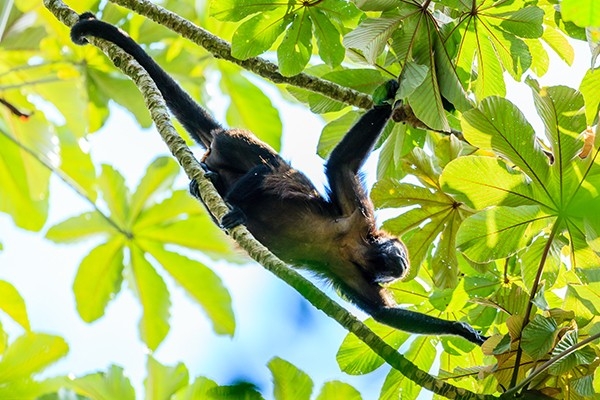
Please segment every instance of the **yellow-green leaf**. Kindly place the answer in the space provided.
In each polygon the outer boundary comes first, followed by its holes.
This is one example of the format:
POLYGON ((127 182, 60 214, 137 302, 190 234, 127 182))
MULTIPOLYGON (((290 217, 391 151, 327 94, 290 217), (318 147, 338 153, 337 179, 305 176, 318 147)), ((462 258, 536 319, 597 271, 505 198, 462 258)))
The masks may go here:
POLYGON ((108 302, 119 292, 122 283, 123 257, 123 249, 124 241, 120 236, 93 249, 81 262, 73 284, 73 288, 78 312, 84 321, 91 322, 99 318, 103 315, 108 302))
POLYGON ((149 252, 175 280, 182 287, 201 305, 208 315, 212 322, 215 332, 222 334, 233 335, 235 328, 235 324, 234 317, 231 305, 231 298, 228 292, 223 285, 221 280, 214 272, 204 265, 196 261, 179 254, 172 252, 166 250, 160 246, 149 243, 143 246, 148 248, 149 252))
POLYGON ((152 162, 148 167, 143 177, 131 197, 129 217, 132 220, 136 219, 141 211, 148 206, 153 196, 172 186, 175 179, 179 171, 179 166, 171 157, 159 157, 152 162))
POLYGON ((187 385, 189 378, 189 374, 187 369, 183 363, 179 363, 173 367, 164 366, 154 359, 153 357, 149 356, 147 362, 147 376, 145 382, 145 400, 163 400, 170 399, 173 394, 187 385))
POLYGON ((16 380, 29 378, 34 374, 39 372, 66 355, 68 351, 68 345, 62 338, 53 335, 28 332, 15 340, 5 351, 0 362, 0 383, 4 383, 16 380))
POLYGON ((142 339, 151 350, 155 350, 166 336, 169 330, 169 310, 170 304, 169 293, 167 289, 166 284, 150 263, 145 259, 144 254, 141 249, 135 246, 130 246, 131 259, 132 281, 134 287, 134 291, 142 305, 143 311, 140 323, 140 334, 142 339))
POLYGON ((115 228, 101 215, 96 212, 87 212, 70 218, 51 227, 46 234, 46 238, 57 243, 65 243, 74 242, 88 238, 90 236, 101 234, 112 235, 116 232, 115 228))
POLYGON ((30 327, 25 302, 13 285, 0 279, 0 309, 10 316, 11 318, 25 329, 29 331, 30 327))
POLYGON ((94 400, 135 400, 135 392, 128 378, 123 375, 123 368, 114 365, 109 368, 108 372, 100 372, 87 375, 72 381, 69 386, 75 390, 78 394, 86 396, 94 400))

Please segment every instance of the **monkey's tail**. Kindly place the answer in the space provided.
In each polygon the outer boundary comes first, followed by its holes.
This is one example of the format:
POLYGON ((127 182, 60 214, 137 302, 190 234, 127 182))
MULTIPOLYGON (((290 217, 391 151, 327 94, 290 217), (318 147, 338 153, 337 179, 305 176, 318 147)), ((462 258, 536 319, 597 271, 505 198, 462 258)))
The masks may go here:
POLYGON ((191 98, 140 46, 124 32, 112 25, 96 19, 92 13, 87 12, 80 15, 79 21, 71 29, 71 39, 75 44, 83 45, 87 43, 85 36, 97 37, 108 41, 118 46, 133 57, 149 74, 162 94, 170 110, 195 140, 206 148, 210 147, 214 131, 223 129, 221 125, 204 109, 191 98))

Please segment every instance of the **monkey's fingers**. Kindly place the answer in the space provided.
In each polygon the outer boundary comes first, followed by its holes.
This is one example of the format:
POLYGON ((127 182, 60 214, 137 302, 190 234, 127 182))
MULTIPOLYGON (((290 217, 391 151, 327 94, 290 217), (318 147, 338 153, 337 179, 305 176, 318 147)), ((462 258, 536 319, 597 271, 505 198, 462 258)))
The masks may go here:
POLYGON ((231 210, 221 219, 221 226, 226 229, 231 229, 246 222, 246 217, 242 210, 238 207, 233 206, 231 210))

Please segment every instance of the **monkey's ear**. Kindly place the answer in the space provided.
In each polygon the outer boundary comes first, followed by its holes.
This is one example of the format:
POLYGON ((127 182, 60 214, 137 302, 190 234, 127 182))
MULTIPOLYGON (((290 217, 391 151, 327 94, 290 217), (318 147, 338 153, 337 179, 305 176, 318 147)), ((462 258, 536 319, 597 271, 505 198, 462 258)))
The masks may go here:
POLYGON ((398 80, 389 80, 376 88, 373 94, 373 101, 376 106, 387 104, 393 105, 394 99, 397 91, 399 87, 398 80))

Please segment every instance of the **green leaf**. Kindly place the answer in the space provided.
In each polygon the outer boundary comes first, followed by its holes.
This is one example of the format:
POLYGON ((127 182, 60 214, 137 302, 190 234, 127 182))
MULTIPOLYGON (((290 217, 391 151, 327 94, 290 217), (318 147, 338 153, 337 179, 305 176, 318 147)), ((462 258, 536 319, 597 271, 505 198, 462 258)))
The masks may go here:
POLYGON ((147 169, 131 198, 129 215, 130 219, 130 223, 138 217, 140 212, 145 208, 148 207, 152 197, 164 191, 168 188, 172 187, 173 183, 179 172, 179 166, 171 157, 159 157, 150 164, 147 169))
POLYGON ((541 212, 539 206, 502 207, 502 206, 482 211, 466 219, 462 224, 457 234, 457 247, 470 259, 479 263, 483 263, 510 256, 528 245, 532 237, 538 233, 537 229, 531 229, 532 223, 545 220, 547 224, 552 223, 551 217, 541 212))
POLYGON ((60 169, 72 180, 72 184, 77 186, 81 192, 85 194, 90 200, 95 201, 97 197, 96 186, 96 174, 95 167, 92 161, 90 154, 82 149, 78 138, 70 131, 64 128, 58 129, 58 135, 60 142, 60 169))
POLYGON ((315 7, 309 7, 308 9, 313 25, 313 30, 319 51, 319 55, 324 62, 328 65, 335 67, 339 66, 345 58, 345 50, 341 43, 341 38, 340 34, 327 15, 319 9, 315 7))
POLYGON ((268 96, 258 87, 244 76, 235 68, 221 64, 221 69, 223 73, 220 84, 225 93, 229 93, 231 101, 230 107, 227 110, 227 122, 232 126, 242 127, 248 129, 254 133, 262 140, 278 151, 280 147, 282 128, 282 124, 278 109, 273 104, 268 96), (261 110, 259 113, 255 110, 261 110))
POLYGON ((277 51, 280 73, 285 76, 292 76, 302 72, 304 68, 307 64, 312 54, 312 24, 311 20, 306 13, 298 13, 295 17, 288 29, 277 51))
POLYGON ((440 234, 439 241, 433 253, 431 261, 431 269, 433 273, 433 280, 435 287, 443 289, 450 288, 456 288, 458 281, 458 263, 456 255, 456 233, 462 221, 462 219, 454 212, 446 223, 445 227, 440 234))
POLYGON ((222 21, 238 21, 250 15, 261 12, 272 10, 281 6, 277 3, 266 3, 262 0, 220 0, 210 2, 210 15, 222 21))
POLYGON ((313 389, 313 383, 311 379, 307 374, 300 370, 290 363, 278 357, 269 360, 268 366, 273 376, 274 388, 274 398, 277 400, 309 400, 313 389))
POLYGON ((3 354, 6 349, 8 345, 8 335, 2 325, 1 321, 0 320, 0 356, 3 354))
POLYGON ((290 22, 291 16, 287 15, 285 8, 281 7, 272 11, 261 12, 241 24, 235 32, 232 38, 232 56, 241 60, 245 60, 249 58, 257 56, 268 50, 285 29, 290 22))
POLYGON ((192 384, 178 391, 172 398, 172 400, 197 400, 202 399, 209 398, 208 394, 210 390, 218 386, 215 382, 207 378, 203 377, 198 377, 192 384))
POLYGON ((140 330, 141 338, 151 350, 155 350, 166 336, 169 330, 169 310, 170 304, 169 293, 165 283, 152 266, 145 258, 142 250, 134 246, 130 246, 132 279, 133 287, 134 291, 142 305, 143 311, 140 323, 140 330))
POLYGON ((326 158, 349 130, 352 125, 356 122, 359 116, 356 111, 351 111, 342 115, 342 116, 327 123, 323 129, 318 143, 317 152, 321 157, 326 158))
POLYGON ((101 372, 90 374, 72 381, 70 385, 77 393, 88 397, 95 400, 135 400, 135 392, 128 378, 123 375, 123 368, 112 365, 107 372, 101 372))
POLYGON ((416 117, 431 129, 447 132, 449 133, 450 129, 442 103, 437 77, 432 72, 429 68, 423 82, 408 97, 408 101, 416 117))
POLYGON ((544 15, 544 11, 538 7, 532 6, 525 7, 514 12, 504 18, 500 24, 501 28, 518 36, 524 38, 538 38, 542 36, 543 32, 543 28, 542 24, 544 15))
POLYGON ((439 85, 439 89, 443 97, 453 104, 458 111, 463 112, 473 107, 472 101, 469 98, 462 85, 454 64, 449 53, 448 46, 443 38, 437 37, 434 41, 434 61, 436 76, 439 85))
POLYGON ((355 3, 358 8, 364 11, 390 11, 396 9, 398 6, 398 1, 394 0, 356 0, 355 3))
POLYGON ((392 207, 395 208, 419 205, 426 209, 433 207, 448 207, 452 206, 452 199, 438 191, 432 191, 427 188, 408 183, 403 183, 390 179, 384 179, 377 182, 372 190, 371 195, 376 208, 379 209, 392 207))
POLYGON ((548 160, 535 140, 535 132, 519 109, 506 99, 499 97, 490 97, 483 100, 477 109, 469 110, 463 114, 462 126, 464 136, 472 145, 485 149, 490 149, 505 157, 525 172, 534 183, 540 187, 544 187, 550 183, 548 178, 550 172, 548 160))
POLYGON ((142 245, 152 255, 186 292, 192 296, 204 309, 213 323, 213 328, 216 333, 233 336, 235 325, 234 317, 231 305, 231 297, 218 276, 210 269, 199 262, 173 252, 168 251, 157 245, 148 243, 142 245))
POLYGON ((535 361, 539 360, 546 356, 551 349, 553 348, 555 340, 559 332, 556 321, 552 318, 546 318, 538 314, 523 328, 521 345, 526 354, 527 354, 535 361))
POLYGON ((585 100, 586 122, 591 126, 597 115, 597 113, 600 103, 600 88, 597 84, 598 77, 600 73, 599 71, 590 69, 586 73, 580 85, 579 89, 585 100))
POLYGON ((116 237, 108 242, 100 245, 90 251, 88 255, 81 261, 78 271, 73 284, 73 290, 76 302, 77 310, 82 319, 87 322, 91 322, 103 316, 108 302, 113 299, 120 289, 122 281, 123 261, 123 253, 124 239, 120 237, 116 237))
POLYGON ((571 21, 581 27, 595 27, 600 26, 600 11, 597 6, 597 3, 593 0, 564 0, 560 3, 560 7, 562 18, 566 21, 571 21))
POLYGON ((174 220, 163 221, 155 226, 144 229, 136 232, 136 236, 140 239, 146 239, 165 244, 174 244, 183 246, 192 249, 201 250, 213 258, 220 259, 226 257, 230 260, 239 262, 240 257, 235 255, 232 244, 224 239, 223 234, 207 215, 196 215, 178 221, 174 220), (202 235, 190 235, 190 232, 202 232, 202 235))
POLYGON ((262 400, 264 399, 254 385, 246 382, 225 386, 218 386, 209 390, 208 393, 208 398, 212 400, 262 400))
MULTIPOLYGON (((402 392, 402 396, 408 399, 415 399, 419 397, 418 395, 421 390, 421 387, 407 378, 399 371, 392 369, 387 376, 381 389, 380 400, 391 400, 398 399, 398 394, 402 392)), ((408 350, 404 355, 411 360, 422 370, 429 371, 435 359, 435 343, 425 336, 418 336, 411 344, 408 350)))
POLYGON ((43 370, 66 355, 68 351, 68 345, 62 338, 52 335, 28 332, 17 338, 5 351, 0 362, 0 383, 5 383, 22 379, 28 379, 33 375, 43 370))
POLYGON ((319 395, 317 396, 316 400, 336 400, 340 399, 349 400, 362 400, 360 392, 350 385, 339 381, 329 381, 324 384, 319 395))
POLYGON ((49 141, 51 136, 46 121, 34 114, 25 124, 14 118, 6 123, 11 123, 10 130, 0 117, 0 211, 5 212, 10 215, 16 225, 26 230, 38 231, 42 228, 47 218, 48 208, 48 188, 50 171, 33 158, 25 154, 12 140, 16 140, 28 146, 33 141, 37 141, 37 145, 31 144, 31 148, 43 154, 47 153, 52 147, 49 141))
POLYGON ((189 378, 189 374, 187 369, 183 363, 179 363, 173 367, 168 367, 161 364, 152 357, 150 355, 147 360, 147 376, 145 380, 145 400, 161 400, 170 399, 173 394, 187 385, 189 378))
POLYGON ((101 95, 108 99, 112 100, 128 110, 136 119, 141 126, 147 128, 152 125, 152 120, 144 102, 143 98, 140 94, 139 90, 133 82, 129 78, 104 72, 97 69, 88 69, 88 77, 87 82, 89 86, 88 91, 98 91, 97 95, 101 95))
POLYGON ((427 76, 429 69, 427 65, 421 65, 411 61, 408 61, 402 71, 400 82, 400 86, 397 95, 398 98, 405 98, 411 95, 425 80, 427 76))
MULTIPOLYGON (((527 82, 532 89, 536 109, 544 124, 546 137, 550 143, 555 159, 556 167, 563 176, 570 169, 569 164, 579 153, 583 145, 579 135, 587 128, 584 112, 585 106, 583 96, 577 90, 564 86, 557 86, 540 89, 535 81, 528 78, 527 82)), ((565 184, 564 179, 560 179, 565 184)), ((573 193, 569 190, 568 194, 573 193)))
MULTIPOLYGON (((588 365, 595 361, 596 356, 594 351, 590 346, 586 346, 566 356, 559 359, 549 367, 549 372, 553 375, 559 375, 567 373, 579 365, 588 365)), ((578 343, 578 334, 577 330, 570 330, 564 334, 564 335, 559 341, 552 352, 553 357, 568 351, 578 343)))
POLYGON ((366 60, 370 64, 375 64, 377 58, 382 51, 395 30, 397 30, 402 20, 401 16, 392 18, 386 18, 366 19, 355 29, 346 35, 343 40, 344 46, 348 49, 356 49, 361 51, 366 60))
POLYGON ((468 156, 455 159, 448 163, 444 169, 440 181, 445 191, 452 193, 458 193, 458 199, 465 202, 471 207, 478 210, 494 205, 515 206, 533 204, 533 196, 530 181, 525 174, 512 168, 501 159, 494 157, 468 156), (466 174, 465 171, 477 171, 477 174, 466 174))
POLYGON ((88 212, 72 217, 49 228, 45 238, 57 243, 70 243, 79 241, 98 234, 113 235, 116 233, 115 228, 100 214, 96 212, 88 212))
MULTIPOLYGON (((364 375, 374 371, 384 363, 384 360, 370 349, 364 342, 360 340, 352 333, 348 333, 344 339, 336 355, 337 362, 341 370, 346 373, 352 375, 364 375)), ((379 323, 370 318, 363 322, 377 335, 385 340, 393 348, 398 349, 405 341, 409 339, 410 334, 379 323)))
MULTIPOLYGON (((575 56, 573 47, 569 41, 561 31, 555 27, 546 25, 544 28, 544 33, 542 38, 547 45, 564 61, 569 65, 572 65, 575 56)), ((536 54, 532 52, 532 56, 536 54)))
POLYGON ((0 309, 3 311, 22 327, 26 330, 30 330, 30 326, 25 303, 23 299, 13 285, 0 279, 0 309))
POLYGON ((482 100, 490 96, 505 96, 506 90, 501 62, 490 40, 488 31, 482 32, 480 29, 473 31, 470 25, 465 25, 463 22, 462 26, 469 26, 469 30, 461 31, 463 38, 459 52, 460 57, 457 61, 457 66, 464 71, 468 71, 470 77, 470 72, 474 61, 478 64, 478 69, 474 87, 475 96, 477 100, 482 100))
POLYGON ((102 167, 102 172, 98 180, 98 183, 100 188, 105 202, 111 213, 111 218, 115 220, 120 226, 124 226, 129 212, 128 202, 129 192, 122 175, 115 169, 112 166, 104 164, 102 167))

